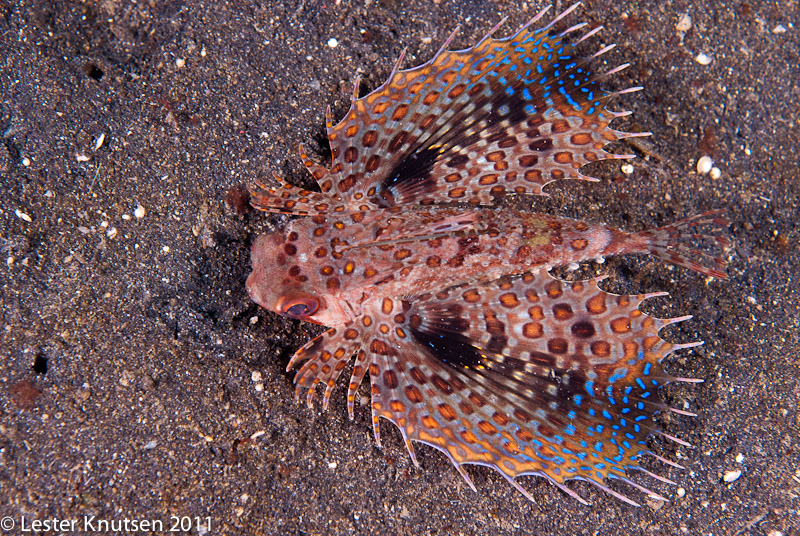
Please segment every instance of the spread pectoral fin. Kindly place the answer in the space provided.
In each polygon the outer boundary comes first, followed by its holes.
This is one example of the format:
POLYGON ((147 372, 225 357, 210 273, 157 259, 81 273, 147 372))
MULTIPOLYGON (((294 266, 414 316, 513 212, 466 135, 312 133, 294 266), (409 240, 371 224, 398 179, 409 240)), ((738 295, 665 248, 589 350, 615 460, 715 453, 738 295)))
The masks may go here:
POLYGON ((571 495, 575 493, 563 485, 569 479, 584 479, 627 502, 634 502, 607 487, 604 479, 616 477, 657 497, 628 478, 628 470, 644 470, 639 461, 642 454, 649 454, 645 439, 656 431, 651 417, 666 407, 658 400, 658 387, 672 379, 659 364, 665 355, 682 346, 668 344, 656 334, 663 325, 683 319, 659 320, 640 312, 637 305, 652 295, 616 296, 598 289, 596 281, 564 283, 544 273, 499 280, 479 286, 464 286, 394 304, 384 324, 391 327, 370 354, 373 413, 398 425, 407 441, 419 441, 442 450, 458 466, 471 463, 492 466, 511 481, 522 475, 542 475, 571 495))

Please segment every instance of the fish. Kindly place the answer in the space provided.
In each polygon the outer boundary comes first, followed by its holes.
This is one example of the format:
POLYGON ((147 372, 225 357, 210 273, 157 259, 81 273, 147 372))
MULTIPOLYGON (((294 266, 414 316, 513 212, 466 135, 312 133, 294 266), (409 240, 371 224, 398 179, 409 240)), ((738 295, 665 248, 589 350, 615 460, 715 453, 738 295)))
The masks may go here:
POLYGON ((507 196, 543 196, 546 184, 568 180, 597 181, 579 171, 590 162, 634 158, 605 150, 613 142, 650 134, 615 130, 609 123, 629 113, 609 110, 610 100, 642 88, 606 92, 600 82, 628 67, 628 63, 596 75, 590 65, 614 45, 603 46, 591 55, 580 54, 602 28, 582 23, 556 30, 580 4, 575 4, 545 23, 546 8, 507 38, 493 38, 505 19, 469 49, 448 50, 458 28, 427 63, 402 70, 404 50, 385 83, 361 97, 357 80, 348 113, 335 125, 329 106, 325 122, 332 160, 328 167, 312 160, 300 146, 300 157, 319 188, 299 188, 275 175, 275 187, 257 179, 250 187, 251 205, 262 212, 296 215, 285 227, 257 236, 251 247, 252 270, 245 285, 253 302, 281 316, 329 327, 293 354, 286 371, 295 370, 296 396, 312 407, 321 388, 324 411, 341 375, 352 364, 346 398, 351 421, 359 388, 369 374, 372 431, 380 447, 382 418, 398 428, 412 461, 419 467, 414 444, 427 445, 443 453, 473 490, 477 490, 465 467, 478 464, 498 471, 513 487, 533 502, 533 496, 517 480, 523 476, 540 476, 583 504, 590 504, 566 483, 581 479, 626 503, 639 505, 610 481, 623 482, 649 497, 667 499, 631 478, 636 471, 665 483, 675 482, 646 468, 651 463, 681 467, 649 449, 648 440, 654 433, 683 446, 689 444, 659 429, 653 416, 662 411, 693 415, 663 403, 658 388, 671 381, 700 382, 671 376, 661 364, 667 354, 703 343, 669 343, 659 336, 660 329, 692 317, 658 319, 639 310, 643 301, 666 293, 615 295, 600 288, 603 276, 570 282, 550 275, 550 269, 625 254, 647 254, 713 278, 726 279, 727 220, 720 211, 707 211, 659 228, 634 233, 558 216, 513 209, 501 204, 507 196))

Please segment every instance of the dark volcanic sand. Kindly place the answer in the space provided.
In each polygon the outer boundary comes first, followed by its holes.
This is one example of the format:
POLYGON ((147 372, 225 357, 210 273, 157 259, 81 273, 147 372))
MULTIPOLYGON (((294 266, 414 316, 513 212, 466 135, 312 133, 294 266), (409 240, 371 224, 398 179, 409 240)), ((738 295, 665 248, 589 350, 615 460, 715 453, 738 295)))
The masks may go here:
POLYGON ((245 292, 250 243, 257 234, 283 224, 286 218, 242 211, 243 203, 230 189, 275 171, 295 181, 306 180, 294 147, 302 141, 318 159, 325 158, 324 110, 330 104, 337 119, 346 111, 355 73, 363 73, 365 91, 381 84, 402 48, 409 46, 406 67, 428 60, 454 26, 464 25, 455 45, 468 47, 505 14, 512 17, 503 34, 529 18, 540 5, 506 1, 432 4, 420 1, 261 3, 175 2, 64 2, 3 0, 0 4, 2 42, 0 181, 0 282, 3 320, 0 339, 0 514, 15 521, 51 518, 158 519, 169 525, 170 516, 210 517, 212 534, 279 534, 800 535, 798 400, 800 270, 798 255, 799 10, 797 1, 590 1, 568 20, 607 25, 601 41, 619 43, 606 67, 629 61, 634 66, 608 82, 608 87, 646 86, 614 105, 636 113, 620 127, 655 134, 636 147, 618 145, 616 151, 639 153, 632 175, 621 174, 618 162, 588 169, 603 182, 549 186, 553 197, 514 203, 636 231, 713 208, 729 208, 734 242, 729 281, 712 281, 647 257, 625 257, 585 268, 612 275, 605 288, 616 292, 667 291, 673 296, 648 302, 647 310, 660 316, 696 315, 663 335, 673 341, 706 340, 705 347, 679 352, 666 360, 672 374, 707 379, 702 385, 673 385, 661 392, 671 404, 699 412, 698 418, 662 416, 663 429, 694 444, 688 449, 654 438, 653 450, 688 466, 686 472, 651 464, 684 488, 652 483, 670 502, 646 501, 636 510, 580 482, 570 486, 594 504, 586 508, 541 479, 521 479, 537 501, 531 504, 488 468, 469 468, 479 493, 472 492, 439 452, 418 446, 422 470, 414 468, 395 429, 384 423, 385 448, 376 449, 363 405, 352 423, 347 419, 342 386, 336 391, 328 414, 295 403, 287 359, 316 329, 255 308, 245 292), (696 160, 705 153, 713 156, 722 177, 696 174, 696 160), (687 10, 694 23, 681 42, 675 25, 687 10), (694 60, 701 51, 714 60, 705 67, 694 60), (737 469, 742 477, 728 484, 722 476, 737 469))

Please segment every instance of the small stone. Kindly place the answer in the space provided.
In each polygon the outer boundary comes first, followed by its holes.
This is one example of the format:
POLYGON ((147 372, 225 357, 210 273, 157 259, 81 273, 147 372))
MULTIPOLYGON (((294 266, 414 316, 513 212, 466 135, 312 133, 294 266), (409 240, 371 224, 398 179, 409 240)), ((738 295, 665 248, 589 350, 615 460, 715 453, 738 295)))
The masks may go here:
POLYGON ((25 157, 22 160, 22 162, 23 166, 28 167, 31 165, 31 161, 29 158, 25 157))
POLYGON ((89 161, 90 158, 89 157, 85 155, 80 153, 76 153, 76 161, 79 162, 84 162, 89 161))
POLYGON ((621 165, 621 172, 627 175, 629 175, 633 174, 634 170, 634 166, 633 165, 629 163, 624 163, 626 164, 621 165))
POLYGON ((727 483, 731 483, 736 481, 741 477, 742 473, 741 469, 734 469, 736 470, 727 471, 723 476, 723 481, 727 483))
POLYGON ((329 462, 328 465, 329 469, 333 470, 337 468, 338 466, 337 462, 333 461, 334 462, 329 462))
POLYGON ((259 319, 260 318, 256 315, 254 316, 253 316, 249 319, 249 323, 250 325, 254 325, 258 323, 259 319))
POLYGON ((338 40, 335 38, 331 38, 327 41, 327 45, 331 48, 336 48, 338 45, 338 40))
POLYGON ((713 160, 708 156, 702 156, 697 163, 697 172, 701 174, 707 174, 711 169, 713 165, 713 160))
POLYGON ((781 24, 779 24, 772 29, 772 33, 777 35, 785 33, 787 30, 787 28, 781 24))
POLYGON ((112 239, 116 237, 118 232, 116 228, 114 227, 110 227, 106 233, 106 234, 109 239, 112 239))
POLYGON ((105 138, 105 134, 101 133, 95 141, 94 149, 95 151, 99 149, 103 145, 105 138))
POLYGON ((744 461, 745 457, 743 453, 738 453, 735 459, 736 463, 740 463, 740 464, 744 461))
POLYGON ((159 443, 155 440, 152 440, 150 441, 143 446, 144 450, 151 450, 155 448, 158 444, 159 443))
POLYGON ((251 374, 251 380, 255 382, 260 382, 262 379, 262 373, 259 371, 252 371, 251 374))
POLYGON ((138 205, 134 211, 134 216, 138 219, 142 219, 145 215, 146 212, 144 207, 142 205, 138 205))
POLYGON ((682 487, 680 487, 676 490, 676 494, 679 498, 683 498, 686 494, 686 489, 682 487))
POLYGON ((167 245, 163 246, 162 245, 161 251, 164 253, 169 253, 170 249, 169 246, 165 246, 167 245))
POLYGON ((720 178, 721 176, 721 170, 717 167, 712 167, 709 173, 711 178, 716 180, 720 178))
POLYGON ((175 61, 175 63, 178 68, 182 68, 184 67, 186 63, 185 59, 181 58, 177 58, 175 61))
POLYGON ((700 53, 695 57, 695 61, 699 64, 705 66, 709 65, 713 60, 711 57, 704 53, 700 53))

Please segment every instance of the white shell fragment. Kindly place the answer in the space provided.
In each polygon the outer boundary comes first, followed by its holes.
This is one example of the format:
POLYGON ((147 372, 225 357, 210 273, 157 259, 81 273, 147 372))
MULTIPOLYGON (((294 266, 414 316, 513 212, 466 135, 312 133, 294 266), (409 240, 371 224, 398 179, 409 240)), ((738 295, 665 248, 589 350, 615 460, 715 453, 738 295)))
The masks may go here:
POLYGON ((691 29, 692 25, 692 20, 688 13, 684 13, 679 19, 676 25, 675 30, 678 32, 684 33, 691 29))
POLYGON ((330 38, 327 42, 327 46, 331 47, 329 48, 334 48, 338 46, 338 40, 335 38, 330 38))
POLYGON ((32 221, 31 217, 27 214, 23 212, 18 209, 15 210, 15 215, 19 218, 26 222, 31 223, 32 221))
POLYGON ((697 172, 701 174, 706 174, 710 172, 712 168, 713 164, 713 160, 708 156, 702 156, 697 163, 697 172))
POLYGON ((105 133, 101 133, 97 138, 95 141, 94 150, 97 151, 103 145, 105 138, 105 133))
POLYGON ((742 473, 741 469, 734 469, 736 470, 727 471, 723 476, 723 481, 727 483, 731 483, 737 480, 741 477, 742 473))
POLYGON ((620 168, 622 173, 629 175, 633 174, 634 170, 634 166, 632 164, 626 163, 620 166, 620 168))
POLYGON ((695 57, 695 61, 699 64, 705 66, 709 65, 713 60, 710 56, 706 54, 701 52, 695 57))
POLYGON ((721 170, 717 167, 712 167, 709 173, 711 178, 716 180, 720 178, 721 176, 721 170))
POLYGON ((138 219, 142 219, 145 215, 146 211, 144 207, 142 205, 138 205, 134 211, 134 216, 138 219))

